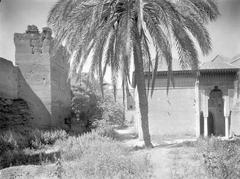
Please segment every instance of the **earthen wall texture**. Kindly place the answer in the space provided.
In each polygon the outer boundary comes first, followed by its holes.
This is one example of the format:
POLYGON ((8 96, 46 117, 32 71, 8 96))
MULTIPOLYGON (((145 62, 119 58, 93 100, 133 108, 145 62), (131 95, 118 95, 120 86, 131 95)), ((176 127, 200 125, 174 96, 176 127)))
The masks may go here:
MULTIPOLYGON (((155 85, 154 93, 152 97, 149 97, 149 120, 150 132, 153 137, 154 135, 161 136, 167 135, 186 136, 195 136, 196 125, 195 92, 195 85, 196 79, 193 75, 187 74, 179 74, 174 77, 174 88, 171 84, 167 95, 167 75, 159 75, 156 80, 155 85)), ((236 88, 236 83, 238 83, 238 79, 236 79, 236 73, 232 72, 228 73, 224 72, 220 72, 218 73, 205 74, 200 76, 200 90, 206 90, 210 93, 212 89, 216 86, 223 92, 223 96, 229 96, 230 100, 231 113, 230 120, 230 131, 236 134, 240 134, 240 116, 239 103, 239 99, 236 94, 239 93, 239 89, 236 88), (229 93, 229 91, 233 91, 233 94, 229 93)), ((224 127, 224 123, 220 124, 224 127)), ((146 87, 147 85, 147 79, 146 81, 146 87)))
POLYGON ((10 98, 17 98, 18 86, 17 72, 17 68, 13 66, 12 62, 9 61, 5 59, 1 58, 0 59, 0 96, 10 98))
POLYGON ((240 135, 240 94, 239 96, 240 92, 240 73, 239 71, 235 82, 235 93, 234 95, 235 97, 233 101, 234 101, 235 106, 233 106, 233 111, 232 109, 231 116, 230 125, 231 127, 230 132, 231 132, 235 134, 240 135))
POLYGON ((71 91, 69 83, 67 80, 69 67, 67 61, 66 51, 61 47, 58 51, 54 51, 55 47, 54 40, 51 36, 51 32, 49 28, 44 28, 40 34, 36 26, 29 26, 26 33, 15 33, 14 36, 15 48, 16 46, 15 63, 19 67, 18 84, 18 97, 22 98, 27 101, 35 119, 33 124, 39 127, 63 127, 64 119, 70 115, 71 103, 71 91))
POLYGON ((149 122, 150 132, 152 136, 174 136, 178 137, 191 136, 195 136, 195 90, 194 88, 195 80, 192 76, 184 75, 183 76, 179 76, 175 78, 175 88, 172 87, 171 86, 167 94, 167 78, 163 76, 159 76, 156 80, 155 90, 152 97, 149 96, 149 122))
POLYGON ((15 129, 18 128, 23 129, 31 126, 31 122, 33 119, 33 118, 30 113, 28 105, 24 100, 20 99, 16 99, 4 98, 0 97, 0 130, 3 131, 11 129, 15 129))
POLYGON ((35 126, 40 126, 44 127, 46 126, 50 126, 51 121, 51 102, 50 65, 50 56, 48 51, 42 51, 42 48, 40 38, 40 34, 15 34, 14 39, 16 51, 15 56, 15 65, 17 65, 19 69, 19 85, 18 96, 23 99, 27 101, 35 119, 33 122, 35 126))
POLYGON ((69 117, 69 112, 71 108, 71 95, 70 80, 68 79, 69 65, 67 61, 68 57, 68 54, 64 48, 60 48, 57 52, 52 52, 50 64, 51 70, 50 76, 51 84, 51 109, 53 118, 52 120, 53 124, 51 125, 56 126, 60 126, 64 125, 64 120, 62 119, 69 117))
MULTIPOLYGON (((173 86, 177 88, 183 88, 194 87, 196 80, 196 78, 194 78, 193 74, 187 73, 183 73, 181 74, 173 74, 173 82, 171 82, 169 86, 170 88, 168 89, 174 89, 173 86)), ((165 89, 166 91, 167 87, 168 81, 167 75, 159 75, 156 77, 155 84, 155 88, 153 89, 159 89, 157 88, 165 89)), ((148 82, 147 79, 148 79, 146 76, 146 87, 148 82)))

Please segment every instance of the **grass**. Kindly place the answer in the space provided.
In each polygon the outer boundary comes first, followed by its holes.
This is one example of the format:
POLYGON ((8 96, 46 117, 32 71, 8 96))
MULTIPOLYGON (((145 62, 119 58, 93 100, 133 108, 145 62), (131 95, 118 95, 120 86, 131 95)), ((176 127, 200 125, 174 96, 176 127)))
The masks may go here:
POLYGON ((46 177, 53 178, 121 178, 150 178, 151 172, 151 166, 149 158, 144 155, 140 157, 136 157, 132 154, 131 150, 112 138, 116 135, 110 129, 110 132, 106 132, 106 128, 102 129, 98 129, 88 133, 78 136, 70 136, 64 131, 43 131, 37 130, 31 131, 24 139, 24 134, 13 131, 8 131, 7 133, 0 136, 0 156, 1 168, 5 168, 10 166, 36 164, 37 165, 42 165, 41 170, 47 169, 49 165, 55 164, 55 168, 51 168, 50 174, 46 177), (57 155, 52 155, 49 157, 43 157, 41 151, 45 152, 47 150, 54 150, 58 151, 57 155))
POLYGON ((173 162, 171 170, 171 177, 175 179, 186 178, 198 178, 203 179, 207 178, 222 179, 231 179, 240 178, 240 140, 222 140, 215 137, 209 138, 200 138, 195 142, 187 143, 187 145, 181 146, 181 150, 174 151, 173 156, 174 154, 173 162))
POLYGON ((71 178, 77 177, 84 178, 149 178, 150 173, 149 171, 151 167, 149 159, 145 155, 140 158, 135 158, 131 153, 129 148, 127 148, 120 143, 108 137, 101 136, 95 131, 76 137, 70 137, 64 141, 58 141, 55 145, 61 148, 62 161, 65 171, 63 176, 71 178), (69 166, 69 162, 71 163, 69 166))
POLYGON ((171 174, 171 178, 174 179, 207 179, 209 178, 205 171, 205 169, 196 154, 196 148, 187 144, 186 146, 181 146, 175 150, 172 151, 171 155, 173 156, 172 160, 171 169, 170 167, 171 174))
MULTIPOLYGON (((111 126, 103 124, 97 129, 79 136, 70 136, 65 131, 61 130, 41 131, 43 130, 15 131, 6 131, 0 134, 0 167, 5 168, 11 166, 35 164, 39 166, 43 172, 48 170, 47 178, 84 178, 88 179, 119 178, 151 178, 152 174, 152 165, 150 160, 144 152, 136 156, 133 150, 125 146, 120 142, 115 140, 116 134, 111 126), (44 154, 47 150, 51 150, 50 154, 44 154)), ((240 178, 240 140, 236 140, 228 141, 213 137, 205 139, 199 139, 194 142, 184 142, 173 147, 170 151, 169 156, 172 162, 170 165, 171 178, 175 179, 188 178, 196 178, 201 179, 210 178, 225 179, 240 178)))
POLYGON ((201 139, 197 142, 196 146, 198 150, 198 151, 202 156, 202 157, 207 174, 211 177, 220 179, 233 178, 240 178, 240 140, 223 140, 213 137, 212 137, 208 139, 201 139))
POLYGON ((44 131, 36 129, 29 129, 25 130, 15 130, 3 131, 0 135, 0 169, 12 166, 31 164, 40 164, 44 162, 50 161, 54 161, 52 154, 45 154, 44 151, 51 147, 57 140, 64 139, 68 137, 67 133, 63 130, 58 130, 44 131))

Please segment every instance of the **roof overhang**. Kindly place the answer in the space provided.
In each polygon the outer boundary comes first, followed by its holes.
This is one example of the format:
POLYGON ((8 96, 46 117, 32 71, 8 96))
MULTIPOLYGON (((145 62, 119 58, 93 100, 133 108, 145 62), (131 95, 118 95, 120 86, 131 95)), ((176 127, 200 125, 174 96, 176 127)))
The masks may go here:
MULTIPOLYGON (((199 70, 200 74, 200 75, 206 73, 224 73, 228 72, 231 73, 235 73, 239 71, 240 70, 239 68, 235 68, 231 69, 227 68, 229 69, 201 69, 199 70)), ((172 71, 172 74, 176 75, 181 74, 194 74, 192 75, 196 74, 197 71, 191 70, 178 70, 176 71, 172 71)), ((168 71, 159 71, 158 70, 157 75, 167 75, 168 73, 168 71)), ((145 72, 145 76, 148 75, 150 75, 148 74, 150 73, 145 71, 144 74, 145 72)), ((153 73, 151 72, 150 72, 151 75, 153 73)))

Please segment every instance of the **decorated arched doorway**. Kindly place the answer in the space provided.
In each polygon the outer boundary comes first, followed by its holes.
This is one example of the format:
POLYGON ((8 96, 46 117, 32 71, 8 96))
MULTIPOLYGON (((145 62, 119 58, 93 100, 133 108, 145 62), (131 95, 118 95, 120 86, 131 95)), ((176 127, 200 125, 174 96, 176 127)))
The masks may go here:
POLYGON ((215 86, 213 90, 211 91, 209 95, 208 106, 209 115, 208 118, 208 135, 224 136, 225 134, 225 127, 224 108, 224 104, 223 95, 222 91, 217 87, 219 86, 215 86))

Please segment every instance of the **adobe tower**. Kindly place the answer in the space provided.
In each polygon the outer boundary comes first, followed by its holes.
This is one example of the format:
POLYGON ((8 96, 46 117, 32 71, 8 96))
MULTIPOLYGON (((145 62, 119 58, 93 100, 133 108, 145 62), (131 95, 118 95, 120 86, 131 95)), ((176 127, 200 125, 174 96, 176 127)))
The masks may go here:
POLYGON ((50 127, 64 127, 64 119, 70 115, 71 101, 71 90, 69 81, 67 80, 69 67, 67 60, 68 56, 67 52, 63 47, 55 51, 53 47, 54 45, 54 40, 52 37, 52 32, 50 28, 45 27, 40 34, 36 25, 28 26, 26 33, 14 33, 14 41, 16 50, 15 57, 15 65, 19 67, 20 73, 25 81, 19 83, 18 90, 19 92, 18 96, 20 96, 27 101, 32 112, 36 120, 34 123, 39 126, 50 127), (28 84, 26 85, 20 85, 22 84, 28 84))

